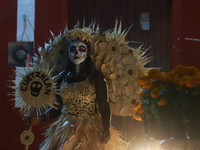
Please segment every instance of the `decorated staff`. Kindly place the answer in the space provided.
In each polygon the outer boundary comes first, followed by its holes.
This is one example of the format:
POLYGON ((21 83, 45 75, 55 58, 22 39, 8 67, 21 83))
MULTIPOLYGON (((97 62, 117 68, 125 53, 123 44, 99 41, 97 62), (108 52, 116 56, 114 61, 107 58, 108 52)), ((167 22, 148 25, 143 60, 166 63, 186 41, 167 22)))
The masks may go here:
POLYGON ((20 139, 21 143, 25 145, 25 150, 28 150, 29 145, 31 145, 33 143, 34 139, 34 135, 31 131, 32 127, 32 125, 30 125, 29 130, 27 130, 23 131, 21 135, 20 134, 20 139))
MULTIPOLYGON (((11 86, 11 88, 15 89, 15 93, 14 94, 16 102, 16 106, 19 107, 20 105, 20 113, 25 117, 32 115, 38 116, 43 113, 47 111, 50 107, 54 107, 55 104, 58 104, 55 97, 55 93, 58 93, 56 89, 56 85, 55 81, 57 80, 56 76, 52 77, 52 70, 48 69, 49 67, 43 59, 39 59, 38 58, 37 63, 33 63, 33 67, 29 67, 28 64, 24 69, 24 73, 18 72, 16 72, 16 73, 20 79, 18 80, 13 80, 14 83, 16 83, 15 86, 11 86)), ((34 140, 34 134, 31 132, 32 126, 30 123, 29 130, 25 130, 21 135, 20 138, 21 142, 27 147, 24 149, 28 150, 28 146, 31 145, 34 140)))

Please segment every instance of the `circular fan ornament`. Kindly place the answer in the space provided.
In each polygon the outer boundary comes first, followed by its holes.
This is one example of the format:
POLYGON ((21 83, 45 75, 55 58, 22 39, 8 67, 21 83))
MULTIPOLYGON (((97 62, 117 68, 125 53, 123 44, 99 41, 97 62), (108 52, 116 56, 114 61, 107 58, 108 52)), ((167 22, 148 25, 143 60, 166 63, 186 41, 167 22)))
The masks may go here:
POLYGON ((56 84, 57 76, 52 77, 52 74, 55 67, 52 67, 52 69, 49 69, 49 65, 41 58, 40 58, 37 63, 32 66, 34 67, 28 67, 28 66, 24 68, 24 72, 16 72, 16 76, 18 77, 18 80, 16 79, 12 81, 16 84, 15 85, 10 87, 16 90, 15 91, 13 95, 14 96, 15 96, 16 105, 14 106, 19 107, 20 107, 20 110, 21 114, 25 116, 35 114, 33 115, 39 116, 39 114, 46 112, 49 108, 50 107, 54 107, 54 104, 59 105, 56 100, 55 95, 55 94, 59 94, 59 89, 57 89, 56 84))
POLYGON ((29 130, 25 130, 25 132, 24 130, 20 136, 20 139, 21 143, 27 146, 31 145, 33 143, 34 139, 34 134, 29 130))
POLYGON ((47 73, 40 71, 33 71, 29 73, 22 79, 20 86, 20 92, 21 96, 26 104, 27 105, 31 106, 36 107, 40 106, 44 104, 47 104, 51 96, 51 94, 53 90, 53 84, 51 80, 51 76, 50 78, 47 73))

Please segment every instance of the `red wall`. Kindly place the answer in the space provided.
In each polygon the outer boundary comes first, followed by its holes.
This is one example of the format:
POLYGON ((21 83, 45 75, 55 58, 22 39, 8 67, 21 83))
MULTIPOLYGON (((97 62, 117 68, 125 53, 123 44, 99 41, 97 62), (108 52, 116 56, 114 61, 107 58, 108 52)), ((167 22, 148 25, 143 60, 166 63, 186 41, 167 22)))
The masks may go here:
MULTIPOLYGON (((13 91, 5 85, 9 83, 7 81, 11 79, 9 76, 13 74, 11 70, 15 68, 9 68, 7 64, 8 62, 8 42, 12 42, 16 41, 16 29, 17 23, 16 25, 17 17, 17 0, 5 0, 0 2, 0 31, 1 39, 0 37, 1 52, 0 59, 1 61, 0 66, 1 70, 0 79, 1 83, 0 98, 0 123, 1 121, 0 128, 0 150, 21 150, 25 148, 21 143, 19 138, 21 133, 28 128, 26 124, 26 120, 22 120, 18 113, 18 109, 13 109, 13 102, 9 101, 9 99, 13 98, 6 95, 9 93, 13 91)), ((49 31, 50 30, 54 32, 57 36, 61 30, 62 32, 68 20, 67 17, 67 0, 61 0, 57 1, 53 0, 43 0, 41 1, 36 1, 35 8, 36 8, 35 13, 35 41, 36 45, 44 46, 44 41, 48 42, 48 37, 51 37, 49 31)), ((46 127, 50 122, 36 126, 32 130, 35 136, 35 140, 33 144, 29 146, 29 150, 37 150, 40 143, 43 141, 44 137, 41 135, 44 131, 44 127, 46 127)))
POLYGON ((48 43, 48 39, 51 38, 50 30, 56 35, 58 35, 62 30, 62 33, 67 23, 68 18, 67 13, 68 13, 67 2, 69 0, 45 0, 39 1, 35 0, 36 2, 35 9, 36 7, 35 14, 35 41, 36 45, 44 46, 44 41, 48 43))
POLYGON ((189 38, 198 39, 200 40, 200 18, 199 20, 200 13, 199 9, 200 3, 200 1, 196 0, 189 0, 191 1, 185 0, 173 0, 172 2, 171 31, 171 41, 172 45, 171 50, 171 69, 180 64, 188 66, 194 65, 200 69, 200 41, 196 41, 187 40, 184 38, 189 38))

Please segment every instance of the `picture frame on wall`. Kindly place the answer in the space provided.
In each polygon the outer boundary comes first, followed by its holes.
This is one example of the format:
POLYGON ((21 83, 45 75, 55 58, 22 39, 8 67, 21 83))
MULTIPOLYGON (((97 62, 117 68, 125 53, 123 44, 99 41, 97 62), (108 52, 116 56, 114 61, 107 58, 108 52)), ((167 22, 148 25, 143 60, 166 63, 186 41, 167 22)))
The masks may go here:
POLYGON ((26 63, 31 62, 31 56, 35 55, 34 54, 34 42, 8 42, 8 66, 11 67, 25 67, 26 65, 26 63))

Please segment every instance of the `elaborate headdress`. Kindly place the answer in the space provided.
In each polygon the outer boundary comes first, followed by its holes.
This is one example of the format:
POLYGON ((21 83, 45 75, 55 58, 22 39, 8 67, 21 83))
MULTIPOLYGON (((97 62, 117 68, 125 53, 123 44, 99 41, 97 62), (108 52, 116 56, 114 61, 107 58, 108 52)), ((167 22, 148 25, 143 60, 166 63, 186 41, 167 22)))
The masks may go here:
POLYGON ((85 27, 85 20, 83 23, 83 27, 80 27, 80 25, 79 20, 74 27, 74 29, 68 30, 67 26, 65 30, 66 37, 67 39, 73 41, 71 40, 76 40, 78 39, 82 41, 86 41, 86 42, 91 44, 92 45, 94 41, 93 38, 94 40, 94 35, 98 33, 99 29, 98 25, 95 29, 95 22, 93 22, 87 27, 85 27))

